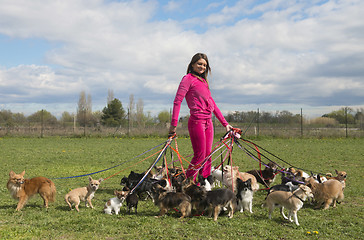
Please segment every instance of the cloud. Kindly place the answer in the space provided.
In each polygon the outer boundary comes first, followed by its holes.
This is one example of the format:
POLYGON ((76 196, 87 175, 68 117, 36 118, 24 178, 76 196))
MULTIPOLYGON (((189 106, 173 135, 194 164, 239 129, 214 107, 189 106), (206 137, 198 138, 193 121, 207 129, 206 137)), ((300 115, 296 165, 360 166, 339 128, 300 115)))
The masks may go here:
MULTIPOLYGON (((294 105, 327 106, 336 104, 363 105, 364 77, 364 23, 362 19, 364 3, 358 0, 338 1, 282 1, 277 0, 258 2, 249 0, 239 1, 215 1, 206 6, 192 5, 192 1, 170 1, 164 5, 156 1, 112 1, 90 0, 58 1, 39 1, 14 0, 3 2, 0 11, 0 34, 15 39, 41 39, 48 43, 43 65, 27 64, 9 67, 0 66, 0 99, 4 107, 17 103, 31 103, 58 108, 55 104, 66 106, 76 105, 79 92, 84 90, 92 95, 94 106, 106 105, 107 89, 113 89, 116 97, 126 106, 131 93, 144 100, 146 110, 153 109, 153 114, 172 106, 173 97, 180 80, 185 73, 188 62, 195 52, 206 52, 213 70, 210 79, 212 93, 224 112, 235 110, 236 104, 265 105, 294 105), (181 14, 192 11, 193 6, 193 11, 203 13, 207 9, 207 14, 188 15, 181 20, 181 14), (161 7, 170 14, 168 18, 159 17, 161 7), (180 13, 178 18, 173 18, 173 13, 180 13)), ((1 62, 7 60, 0 57, 1 62)))

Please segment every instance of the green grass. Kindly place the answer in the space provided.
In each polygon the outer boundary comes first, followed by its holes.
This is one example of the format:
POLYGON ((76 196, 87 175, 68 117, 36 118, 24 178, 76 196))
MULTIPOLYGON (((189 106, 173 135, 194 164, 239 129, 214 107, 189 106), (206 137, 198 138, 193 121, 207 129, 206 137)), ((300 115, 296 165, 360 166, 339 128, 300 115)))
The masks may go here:
MULTIPOLYGON (((116 173, 121 172, 103 182, 93 200, 94 210, 80 206, 80 212, 70 211, 62 198, 71 189, 87 185, 87 177, 63 179, 54 179, 57 189, 57 201, 51 204, 48 211, 41 207, 42 203, 40 196, 33 197, 21 212, 15 212, 17 202, 11 198, 6 187, 9 171, 13 170, 18 173, 26 169, 26 177, 44 176, 50 178, 54 178, 86 174, 108 168, 127 161, 164 141, 164 139, 152 138, 137 139, 103 138, 53 138, 0 138, 0 169, 2 182, 0 186, 0 239, 363 239, 364 210, 363 206, 364 194, 363 181, 364 139, 261 139, 254 142, 295 166, 319 172, 334 172, 335 169, 348 171, 348 177, 344 200, 336 209, 322 210, 314 210, 308 203, 298 212, 299 226, 284 220, 276 209, 271 220, 267 219, 267 209, 261 208, 265 195, 263 191, 257 192, 254 197, 253 206, 253 214, 237 212, 231 220, 224 215, 219 217, 217 222, 204 216, 194 216, 180 221, 178 213, 172 210, 164 217, 157 219, 158 209, 150 200, 139 202, 138 214, 127 214, 124 205, 119 216, 103 214, 103 207, 106 201, 113 196, 113 191, 120 188, 120 179, 132 170, 140 172, 146 170, 155 157, 141 161, 160 147, 143 156, 104 172, 93 175, 94 178, 106 178, 116 173)), ((233 160, 243 171, 257 168, 258 164, 242 152, 239 148, 234 147, 233 160)), ((192 153, 189 140, 184 138, 177 141, 180 152, 184 157, 192 153)))

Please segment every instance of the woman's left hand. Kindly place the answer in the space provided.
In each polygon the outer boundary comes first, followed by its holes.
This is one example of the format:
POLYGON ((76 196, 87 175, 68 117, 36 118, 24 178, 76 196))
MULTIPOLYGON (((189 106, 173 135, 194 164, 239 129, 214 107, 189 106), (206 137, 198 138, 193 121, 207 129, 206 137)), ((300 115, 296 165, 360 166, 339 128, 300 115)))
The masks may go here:
POLYGON ((233 127, 232 126, 228 124, 226 127, 225 125, 226 131, 227 132, 233 129, 233 127))

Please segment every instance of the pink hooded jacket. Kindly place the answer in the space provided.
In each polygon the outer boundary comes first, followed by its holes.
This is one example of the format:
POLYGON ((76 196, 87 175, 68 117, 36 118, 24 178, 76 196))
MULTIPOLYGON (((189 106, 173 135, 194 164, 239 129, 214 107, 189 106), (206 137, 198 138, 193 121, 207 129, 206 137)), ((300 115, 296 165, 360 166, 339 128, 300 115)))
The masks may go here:
POLYGON ((217 106, 211 95, 208 85, 205 81, 203 82, 190 73, 185 75, 181 81, 175 97, 172 115, 171 126, 177 126, 178 120, 181 104, 184 98, 186 98, 186 101, 189 108, 191 117, 196 120, 204 120, 212 118, 212 112, 224 127, 228 125, 228 123, 217 106))

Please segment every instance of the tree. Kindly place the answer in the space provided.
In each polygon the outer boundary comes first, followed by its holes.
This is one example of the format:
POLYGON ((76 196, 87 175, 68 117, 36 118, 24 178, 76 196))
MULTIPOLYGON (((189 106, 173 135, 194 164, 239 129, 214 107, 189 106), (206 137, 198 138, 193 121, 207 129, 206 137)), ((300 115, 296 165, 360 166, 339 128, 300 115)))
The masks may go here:
POLYGON ((41 110, 31 115, 27 118, 29 122, 32 122, 41 124, 41 123, 49 125, 56 125, 58 122, 56 117, 54 116, 49 112, 45 110, 41 110))
POLYGON ((351 108, 346 108, 344 107, 336 111, 333 111, 330 113, 322 115, 322 117, 327 117, 336 119, 340 124, 345 124, 347 120, 348 125, 349 124, 354 124, 355 122, 355 117, 353 114, 353 109, 351 108))
POLYGON ((12 115, 12 119, 13 119, 15 124, 18 125, 25 125, 27 121, 27 120, 23 113, 13 113, 12 115))
POLYGON ((158 114, 158 120, 160 124, 165 124, 169 122, 170 122, 171 118, 170 113, 167 111, 165 110, 163 111, 158 114))
POLYGON ((1 110, 0 113, 0 126, 13 127, 14 125, 14 121, 12 112, 9 110, 1 110))
POLYGON ((93 112, 92 115, 92 121, 95 126, 97 126, 101 123, 101 119, 103 114, 103 112, 98 110, 98 111, 93 112))
POLYGON ((119 126, 123 124, 125 120, 125 110, 123 109, 121 101, 116 98, 113 100, 103 109, 101 119, 101 123, 106 126, 113 127, 119 126))
POLYGON ((135 113, 134 115, 135 102, 134 99, 134 95, 132 94, 130 94, 129 99, 129 104, 128 115, 129 125, 132 129, 133 126, 134 118, 135 113))
POLYGON ((19 126, 23 125, 24 126, 26 124, 27 120, 23 113, 13 113, 9 110, 0 110, 0 128, 2 127, 6 127, 10 128, 15 126, 19 126))
POLYGON ((83 90, 80 94, 77 111, 77 120, 81 126, 86 126, 87 123, 90 123, 91 118, 92 114, 92 101, 90 93, 86 98, 86 94, 83 90))
POLYGON ((107 104, 109 104, 113 99, 114 101, 115 96, 114 98, 114 94, 113 90, 109 89, 108 91, 107 104))
POLYGON ((144 114, 143 109, 144 111, 144 103, 142 99, 139 99, 136 105, 136 120, 139 127, 145 127, 145 123, 147 118, 144 114))
POLYGON ((359 125, 360 128, 363 129, 364 129, 364 108, 360 108, 362 109, 357 109, 357 113, 355 115, 355 119, 359 125))
POLYGON ((67 126, 72 126, 74 122, 74 115, 69 113, 70 112, 65 111, 64 113, 63 111, 61 118, 60 117, 60 122, 64 127, 67 126))

